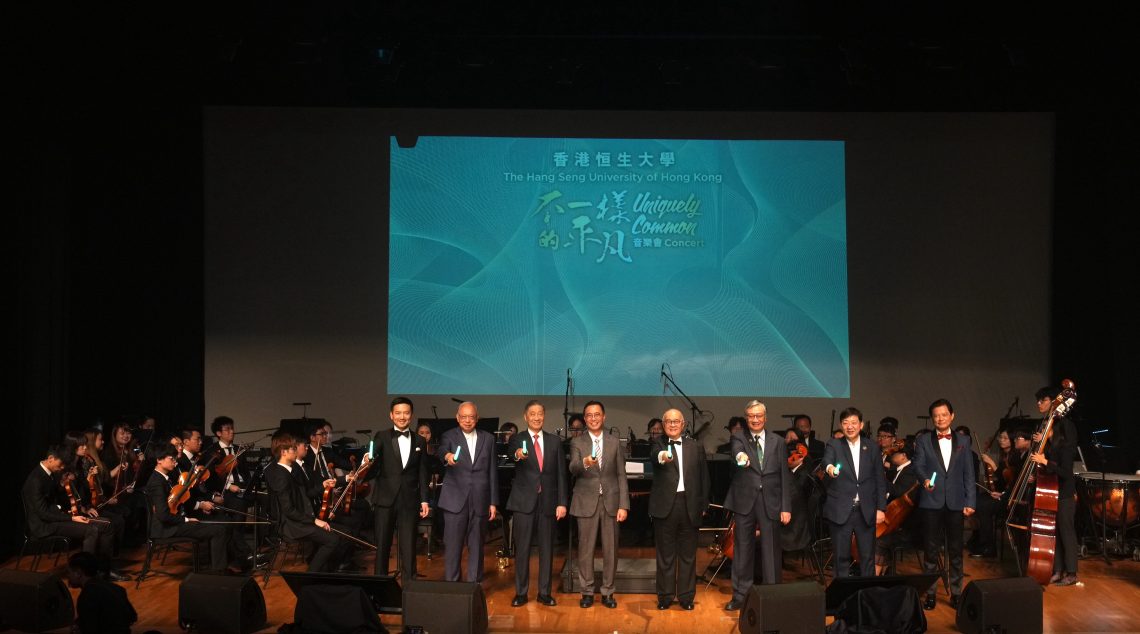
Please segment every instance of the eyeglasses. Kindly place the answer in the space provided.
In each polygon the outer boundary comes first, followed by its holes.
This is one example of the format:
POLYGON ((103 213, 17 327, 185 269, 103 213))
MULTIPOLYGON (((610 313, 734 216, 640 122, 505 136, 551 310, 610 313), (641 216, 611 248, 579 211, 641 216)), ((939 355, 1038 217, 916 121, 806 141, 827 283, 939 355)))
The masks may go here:
POLYGON ((322 432, 318 432, 313 435, 320 436, 326 436, 326 437, 330 435, 329 432, 326 431, 322 432))

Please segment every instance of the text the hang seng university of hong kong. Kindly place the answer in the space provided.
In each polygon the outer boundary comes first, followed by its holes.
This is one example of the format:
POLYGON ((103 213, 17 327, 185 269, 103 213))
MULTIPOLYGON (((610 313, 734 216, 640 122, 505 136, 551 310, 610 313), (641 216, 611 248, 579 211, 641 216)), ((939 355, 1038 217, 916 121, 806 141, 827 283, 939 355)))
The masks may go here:
POLYGON ((552 153, 552 170, 523 172, 503 172, 504 182, 523 185, 550 184, 539 195, 528 217, 540 219, 535 244, 540 248, 592 257, 597 264, 611 258, 631 264, 640 249, 681 249, 704 248, 705 241, 700 232, 702 200, 695 192, 684 192, 684 185, 718 185, 722 183, 722 174, 688 171, 678 165, 674 152, 612 152, 560 151, 552 153), (589 184, 624 186, 597 193, 577 194, 574 186, 589 184))

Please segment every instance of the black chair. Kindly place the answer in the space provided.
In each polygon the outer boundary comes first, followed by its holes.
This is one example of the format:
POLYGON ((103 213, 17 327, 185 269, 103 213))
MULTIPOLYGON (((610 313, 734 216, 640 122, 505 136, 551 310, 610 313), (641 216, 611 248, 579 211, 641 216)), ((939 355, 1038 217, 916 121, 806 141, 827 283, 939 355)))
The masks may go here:
POLYGON ((191 564, 193 572, 199 572, 199 540, 186 536, 154 537, 151 530, 151 518, 153 511, 149 503, 145 505, 146 517, 146 543, 147 549, 142 568, 136 579, 136 590, 149 575, 160 574, 168 576, 174 576, 169 572, 151 569, 152 561, 156 553, 161 553, 160 565, 165 565, 166 558, 171 550, 191 553, 192 560, 191 564), (190 545, 189 551, 184 550, 182 546, 190 545))
POLYGON ((264 567, 262 585, 266 588, 274 571, 274 566, 279 557, 284 558, 278 571, 284 566, 291 551, 294 556, 294 562, 304 557, 305 542, 287 538, 281 529, 281 523, 275 502, 270 495, 268 510, 269 514, 270 528, 267 540, 269 545, 267 551, 269 557, 264 567))
POLYGON ((30 570, 34 571, 38 569, 38 565, 46 547, 48 548, 48 554, 54 554, 53 566, 59 566, 59 556, 68 552, 71 546, 70 541, 67 537, 60 535, 53 535, 38 537, 33 537, 27 521, 28 513, 26 505, 21 494, 21 505, 24 515, 24 540, 16 564, 16 569, 20 568, 20 563, 29 548, 33 550, 30 570))

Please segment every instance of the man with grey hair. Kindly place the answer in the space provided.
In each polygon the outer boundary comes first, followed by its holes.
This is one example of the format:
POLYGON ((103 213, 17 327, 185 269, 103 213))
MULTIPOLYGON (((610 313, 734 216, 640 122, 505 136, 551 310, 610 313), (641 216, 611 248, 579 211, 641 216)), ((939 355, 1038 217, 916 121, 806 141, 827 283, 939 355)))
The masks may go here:
POLYGON ((437 506, 444 512, 445 581, 460 581, 462 552, 465 544, 468 550, 467 582, 483 581, 483 547, 488 522, 496 519, 499 493, 497 476, 494 435, 476 428, 479 419, 476 405, 470 401, 459 405, 456 417, 458 426, 442 433, 439 451, 444 453, 443 458, 446 474, 437 506))
POLYGON ((730 439, 731 449, 737 468, 724 503, 724 508, 734 513, 735 524, 734 551, 732 574, 733 596, 724 609, 731 611, 739 610, 753 582, 757 553, 761 557, 763 584, 779 584, 782 555, 779 536, 779 525, 791 522, 790 491, 791 476, 787 466, 787 448, 782 436, 766 429, 766 406, 758 400, 752 400, 746 406, 746 429, 736 433, 730 439), (761 532, 758 542, 755 536, 757 529, 761 532))

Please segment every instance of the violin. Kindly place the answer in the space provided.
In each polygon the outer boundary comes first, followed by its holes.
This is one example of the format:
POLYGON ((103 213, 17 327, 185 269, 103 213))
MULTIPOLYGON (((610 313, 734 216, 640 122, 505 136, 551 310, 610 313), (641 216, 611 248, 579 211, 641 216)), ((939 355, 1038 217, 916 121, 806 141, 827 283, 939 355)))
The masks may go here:
POLYGON ((238 463, 240 456, 253 447, 255 443, 248 443, 243 445, 234 447, 235 451, 230 455, 225 454, 221 447, 217 447, 217 454, 224 456, 222 460, 213 467, 213 472, 222 478, 228 477, 238 463))
POLYGON ((88 457, 83 460, 83 464, 91 463, 88 468, 86 480, 90 491, 90 502, 93 507, 100 507, 101 499, 101 489, 98 477, 99 470, 92 459, 88 457))
POLYGON ((796 463, 806 458, 809 452, 806 445, 798 442, 793 447, 789 449, 789 454, 787 460, 788 467, 790 468, 794 467, 796 463))
POLYGON ((133 458, 130 446, 124 446, 120 455, 120 463, 117 469, 113 489, 113 497, 117 497, 127 486, 133 485, 136 479, 138 471, 139 461, 133 458))
POLYGON ((172 515, 177 515, 179 506, 189 500, 190 493, 192 489, 208 479, 210 474, 210 467, 218 455, 216 454, 209 459, 205 465, 196 465, 191 472, 184 472, 179 476, 178 483, 172 487, 167 500, 168 507, 172 515))
MULTIPOLYGON (((335 485, 331 483, 325 483, 321 499, 321 505, 317 515, 318 519, 325 521, 332 519, 335 515, 335 510, 329 507, 335 485)), ((335 466, 330 461, 329 466, 330 470, 335 466)))
POLYGON ((79 499, 72 485, 72 481, 74 478, 74 474, 68 473, 63 476, 63 485, 68 498, 70 508, 69 513, 73 516, 80 515, 82 514, 79 499))

